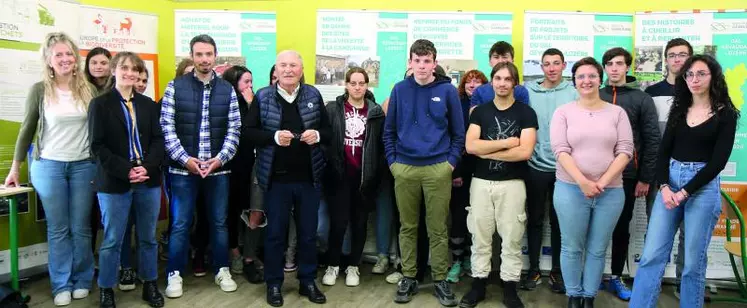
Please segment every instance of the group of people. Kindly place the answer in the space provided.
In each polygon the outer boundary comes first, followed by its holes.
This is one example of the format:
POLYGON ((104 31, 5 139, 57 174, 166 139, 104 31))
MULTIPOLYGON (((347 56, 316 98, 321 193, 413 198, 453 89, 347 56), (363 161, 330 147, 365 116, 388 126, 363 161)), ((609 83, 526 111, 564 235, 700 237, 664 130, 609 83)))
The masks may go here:
POLYGON ((694 55, 689 42, 674 38, 665 47, 667 78, 641 92, 630 73, 632 54, 621 47, 605 51, 601 63, 589 56, 574 63, 570 80, 563 79, 566 62, 562 51, 550 47, 541 57, 544 78, 521 84, 511 44, 497 41, 488 52, 491 72, 467 71, 456 88, 437 63, 437 50, 432 42, 420 38, 411 45, 405 79, 394 85, 390 97, 380 105, 368 89, 369 77, 365 69, 352 67, 344 74, 345 94, 326 104, 317 88, 303 82, 303 61, 297 51, 280 51, 270 74, 271 84, 255 92, 251 70, 235 65, 219 76, 213 71, 217 54, 216 42, 208 35, 198 35, 190 41, 190 58, 182 62, 159 103, 142 94, 148 77, 144 62, 133 52, 90 51, 81 75, 79 49, 64 33, 50 33, 43 45, 44 77, 30 91, 12 166, 5 185, 19 184, 19 169, 33 141, 30 177, 47 214, 50 279, 55 306, 87 297, 94 277, 92 231, 102 223, 104 237, 98 252, 98 280, 101 307, 115 307, 114 288, 133 290, 137 279, 143 282, 142 299, 154 308, 165 305, 157 284, 158 250, 156 230, 163 184, 170 202, 165 297, 176 298, 183 295, 183 277, 191 255, 193 275, 204 276, 207 250, 216 285, 226 293, 238 289, 231 273, 242 273, 250 283, 266 283, 268 305, 282 307, 284 271, 298 270, 299 294, 314 303, 326 303, 326 297, 315 282, 318 265, 327 265, 321 283, 333 286, 343 268, 346 286, 360 285, 360 268, 370 213, 376 212, 377 263, 371 272, 384 275, 393 259, 399 266, 385 279, 398 285, 393 301, 408 304, 416 294, 429 263, 436 297, 443 306, 474 307, 485 300, 493 253, 499 255, 504 304, 508 307, 524 307, 517 290, 534 290, 542 280, 539 266, 545 213, 549 211, 552 259, 549 283, 554 292, 567 294, 569 307, 592 307, 601 284, 608 245, 612 241, 612 274, 606 287, 633 307, 655 307, 676 230, 680 227, 679 268, 682 307, 703 306, 707 248, 720 211, 719 176, 732 150, 739 113, 730 99, 721 66, 709 55, 694 55), (646 198, 649 229, 632 292, 621 279, 627 255, 630 222, 636 198, 646 198), (451 287, 468 271, 473 278, 471 289, 458 300, 451 287), (132 224, 137 238, 137 273, 129 263, 132 224), (528 271, 523 275, 522 237, 528 237, 528 271), (397 257, 389 258, 391 230, 396 232, 397 257))

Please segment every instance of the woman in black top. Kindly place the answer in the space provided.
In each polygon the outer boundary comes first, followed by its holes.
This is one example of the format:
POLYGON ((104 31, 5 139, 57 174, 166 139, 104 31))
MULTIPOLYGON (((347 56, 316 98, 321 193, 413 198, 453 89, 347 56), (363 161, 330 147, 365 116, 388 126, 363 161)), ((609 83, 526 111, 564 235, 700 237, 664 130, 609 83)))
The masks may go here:
POLYGON ((713 230, 721 211, 719 172, 725 167, 733 148, 739 112, 730 99, 722 68, 713 57, 706 55, 695 55, 685 62, 676 81, 674 99, 659 152, 657 167, 657 182, 661 184, 651 215, 644 249, 636 277, 630 307, 656 307, 664 268, 670 257, 674 235, 682 220, 685 224, 685 258, 681 286, 681 307, 703 307, 705 277, 707 265, 707 251, 713 230))
MULTIPOLYGON (((243 273, 250 283, 259 283, 262 279, 255 262, 260 229, 246 229, 243 258, 238 248, 240 217, 243 211, 249 208, 251 176, 255 159, 253 146, 242 129, 239 145, 237 152, 230 164, 232 171, 230 175, 228 230, 232 261, 231 270, 235 273, 243 273)), ((237 95, 242 122, 244 123, 250 105, 254 97, 253 88, 253 76, 251 71, 243 66, 233 66, 225 71, 221 77, 232 84, 237 95)))

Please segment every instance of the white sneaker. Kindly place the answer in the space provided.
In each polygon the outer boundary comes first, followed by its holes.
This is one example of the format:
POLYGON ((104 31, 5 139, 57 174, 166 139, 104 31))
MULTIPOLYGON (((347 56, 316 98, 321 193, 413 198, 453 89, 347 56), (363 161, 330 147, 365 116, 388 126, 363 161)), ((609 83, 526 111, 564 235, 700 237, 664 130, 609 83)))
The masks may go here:
POLYGON ((58 293, 54 298, 54 305, 57 306, 65 306, 70 305, 71 301, 71 292, 69 291, 65 291, 58 293))
POLYGON ((182 296, 183 292, 182 287, 183 281, 180 275, 179 271, 174 271, 169 274, 167 280, 167 287, 165 293, 168 298, 177 298, 182 296))
POLYGON ((237 285, 234 280, 233 280, 228 267, 222 267, 216 275, 215 278, 215 283, 220 286, 221 290, 225 292, 231 292, 236 291, 237 285))
POLYGON ((322 281, 323 285, 332 286, 334 286, 339 273, 339 266, 328 266, 324 276, 323 277, 322 281))
POLYGON ((385 280, 387 282, 391 284, 397 284, 401 280, 404 278, 403 274, 398 271, 395 271, 387 276, 385 280))
POLYGON ((86 298, 89 294, 89 290, 87 289, 75 289, 72 294, 72 298, 77 300, 86 298))
POLYGON ((385 255, 379 255, 376 263, 372 269, 372 273, 375 274, 383 274, 388 270, 389 266, 389 257, 385 255))
POLYGON ((360 283, 360 277, 359 268, 356 266, 348 266, 346 270, 345 269, 346 277, 346 285, 350 287, 354 287, 359 285, 360 283))

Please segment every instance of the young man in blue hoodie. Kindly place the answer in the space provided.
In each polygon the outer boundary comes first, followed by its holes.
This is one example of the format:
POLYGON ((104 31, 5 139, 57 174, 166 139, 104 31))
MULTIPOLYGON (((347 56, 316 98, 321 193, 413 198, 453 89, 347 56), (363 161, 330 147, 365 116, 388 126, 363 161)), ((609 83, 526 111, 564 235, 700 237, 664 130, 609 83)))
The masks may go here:
POLYGON ((550 123, 554 113, 557 108, 578 98, 578 93, 572 84, 568 81, 563 79, 562 73, 566 67, 563 53, 559 49, 551 48, 543 52, 541 67, 545 78, 525 83, 529 94, 529 99, 533 102, 531 106, 537 114, 539 128, 537 135, 537 141, 532 155, 529 161, 529 169, 525 179, 527 195, 527 231, 528 253, 530 264, 528 274, 522 279, 521 288, 532 291, 541 281, 539 258, 541 254, 545 215, 549 198, 550 202, 549 211, 551 231, 551 246, 552 266, 549 277, 550 287, 555 293, 565 293, 565 287, 560 268, 560 248, 561 242, 557 215, 552 204, 555 180, 556 160, 550 145, 550 123))
POLYGON ((461 104, 455 87, 450 84, 450 78, 435 74, 437 52, 433 43, 427 40, 415 40, 410 49, 409 65, 413 70, 413 75, 395 85, 390 96, 383 136, 386 158, 395 180, 395 194, 401 222, 400 245, 404 278, 399 283, 395 299, 397 303, 409 303, 418 289, 416 262, 417 256, 416 244, 421 199, 425 197, 426 224, 430 243, 432 276, 435 286, 434 294, 443 306, 452 307, 458 305, 449 283, 445 280, 448 269, 448 245, 447 222, 451 192, 451 175, 462 154, 465 137, 461 104))
MULTIPOLYGON (((508 62, 513 63, 514 59, 514 48, 510 43, 503 41, 499 41, 494 43, 489 52, 488 55, 491 68, 500 63, 508 62)), ((472 96, 471 103, 472 108, 479 105, 492 102, 495 97, 494 89, 490 83, 486 83, 475 90, 472 96)), ((527 90, 524 86, 520 85, 517 79, 517 84, 514 90, 514 97, 516 101, 530 104, 530 98, 527 90)))

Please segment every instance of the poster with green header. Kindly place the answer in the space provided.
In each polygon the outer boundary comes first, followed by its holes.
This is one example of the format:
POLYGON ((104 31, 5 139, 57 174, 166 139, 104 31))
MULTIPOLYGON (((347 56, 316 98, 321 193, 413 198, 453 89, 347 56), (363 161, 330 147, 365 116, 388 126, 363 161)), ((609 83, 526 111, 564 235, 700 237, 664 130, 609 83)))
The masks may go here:
POLYGON ((208 34, 216 41, 217 55, 215 71, 219 74, 234 65, 246 66, 253 74, 253 87, 255 91, 269 84, 269 71, 275 62, 277 41, 276 36, 276 14, 272 12, 209 11, 205 10, 174 10, 175 28, 175 49, 176 61, 175 68, 182 59, 190 56, 190 42, 193 37, 202 34, 208 34))
MULTIPOLYGON (((715 57, 722 67, 730 98, 736 107, 741 110, 747 97, 747 12, 742 10, 733 12, 726 11, 720 12, 656 12, 635 14, 635 74, 643 88, 661 81, 670 73, 667 69, 667 60, 680 56, 676 54, 668 55, 664 49, 668 41, 675 38, 686 39, 693 46, 693 54, 707 54, 715 57)), ((731 196, 743 213, 747 210, 747 151, 747 119, 743 112, 737 129, 731 155, 720 175, 722 190, 731 196)), ((723 249, 726 232, 734 231, 732 236, 739 236, 738 231, 726 229, 725 217, 722 213, 715 227, 708 250, 708 263, 707 278, 734 278, 728 253, 723 249)), ((635 272, 643 249, 647 218, 644 207, 637 207, 633 216, 628 260, 632 271, 635 272)), ((659 96, 654 99, 661 127, 665 127, 672 101, 669 97, 659 96)), ((674 262, 670 262, 665 269, 664 277, 674 277, 676 269, 674 262)), ((670 261, 675 259, 678 249, 673 249, 670 261)), ((674 247, 677 247, 679 236, 674 236, 674 247)), ((677 78, 677 82, 685 81, 677 78)))
POLYGON ((633 14, 588 13, 572 12, 552 12, 536 11, 525 13, 523 49, 523 74, 525 82, 543 78, 543 73, 541 67, 542 55, 548 48, 556 48, 563 52, 567 66, 563 73, 563 77, 570 78, 572 65, 582 58, 591 56, 601 62, 604 52, 615 47, 622 47, 632 52, 633 46, 633 14))
POLYGON ((326 102, 332 100, 344 92, 344 76, 349 67, 360 67, 366 70, 369 76, 369 86, 376 97, 377 102, 381 103, 388 97, 394 84, 403 79, 407 66, 410 45, 417 39, 427 39, 433 42, 437 50, 437 60, 456 86, 465 72, 474 69, 489 73, 488 51, 495 42, 502 40, 511 42, 512 22, 512 13, 423 12, 347 11, 333 10, 318 10, 317 19, 315 86, 320 90, 326 102))

